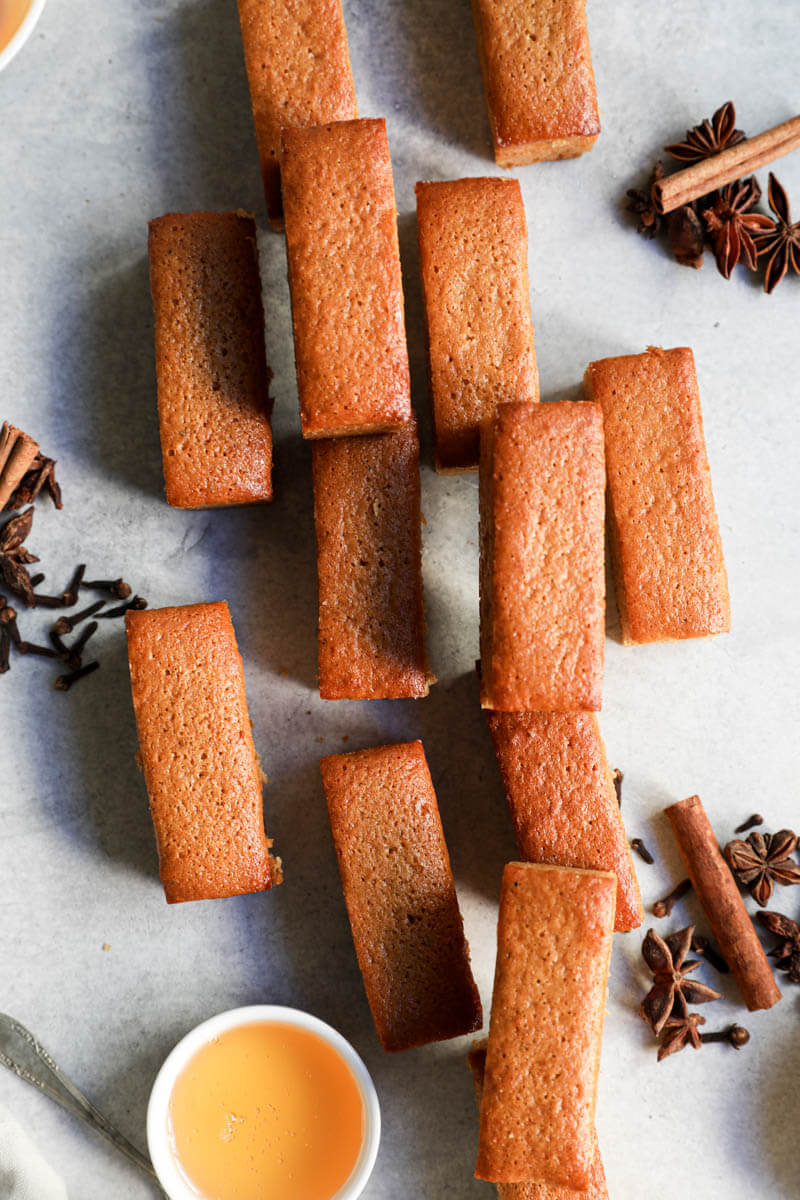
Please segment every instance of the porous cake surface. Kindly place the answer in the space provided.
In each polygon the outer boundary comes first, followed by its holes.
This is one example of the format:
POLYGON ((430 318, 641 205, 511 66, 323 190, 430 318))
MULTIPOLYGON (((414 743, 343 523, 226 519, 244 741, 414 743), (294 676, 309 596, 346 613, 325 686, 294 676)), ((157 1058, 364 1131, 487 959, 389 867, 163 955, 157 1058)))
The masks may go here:
POLYGON ((268 212, 271 222, 279 228, 282 224, 280 170, 281 128, 310 126, 356 118, 358 113, 341 0, 238 0, 244 53, 268 212))
POLYGON ((700 400, 693 355, 690 348, 663 349, 651 346, 645 353, 605 359, 590 364, 586 374, 586 391, 603 409, 612 556, 624 641, 638 643, 720 634, 731 629, 728 585, 704 439, 700 400))
POLYGON ((419 697, 428 694, 429 680, 425 650, 421 557, 419 446, 414 422, 396 434, 328 439, 313 442, 312 457, 318 571, 319 689, 323 699, 346 699, 419 697))
POLYGON ((504 403, 482 429, 480 492, 481 587, 480 615, 482 706, 502 711, 581 711, 601 708, 604 631, 604 475, 602 417, 598 406, 586 403, 554 402, 543 404, 504 403))
MULTIPOLYGON (((574 1189, 535 1182, 523 1182, 497 1185, 498 1200, 579 1200, 608 1200, 608 1192, 602 1159, 595 1134, 595 1146, 588 1188, 584 1192, 576 1193, 574 1189)), ((483 1090, 487 1043, 485 1039, 473 1046, 468 1055, 468 1063, 472 1072, 477 1104, 480 1109, 483 1090)))
POLYGON ((128 611, 126 621, 130 674, 140 753, 156 836, 162 882, 169 902, 216 898, 267 889, 280 880, 279 863, 271 859, 263 822, 262 777, 252 738, 241 661, 227 604, 219 602, 143 611, 128 611))
POLYGON ((496 160, 499 165, 509 167, 543 159, 571 157, 590 149, 600 131, 600 127, 584 0, 472 0, 473 12, 496 160))
POLYGON ((321 768, 332 833, 357 956, 377 1032, 384 1050, 397 1051, 479 1030, 482 1020, 480 1000, 470 969, 469 955, 435 794, 420 741, 322 758, 321 768))
POLYGON ((167 500, 174 507, 193 508, 272 500, 272 436, 270 422, 269 373, 265 358, 264 327, 254 221, 247 213, 171 213, 149 223, 150 277, 154 311, 155 355, 163 465, 167 500))
POLYGON ((395 431, 412 418, 396 214, 389 148, 383 119, 340 122, 312 128, 284 130, 282 170, 285 221, 302 434, 307 437, 395 431))
POLYGON ((487 716, 521 859, 532 862, 611 871, 618 877, 615 929, 623 932, 639 926, 643 919, 641 899, 630 850, 597 717, 591 713, 510 713, 488 712, 487 716))
POLYGON ((474 469, 479 463, 481 422, 493 413, 498 404, 511 400, 538 401, 539 385, 530 308, 527 260, 527 229, 519 181, 473 178, 446 182, 421 182, 416 185, 420 263, 428 335, 429 373, 435 427, 437 468, 447 471, 474 469))
POLYGON ((480 1123, 476 1177, 499 1183, 539 1182, 583 1191, 589 1186, 595 1149, 594 1119, 603 1022, 614 919, 616 880, 614 874, 512 862, 504 870, 498 926, 498 946, 480 1123))

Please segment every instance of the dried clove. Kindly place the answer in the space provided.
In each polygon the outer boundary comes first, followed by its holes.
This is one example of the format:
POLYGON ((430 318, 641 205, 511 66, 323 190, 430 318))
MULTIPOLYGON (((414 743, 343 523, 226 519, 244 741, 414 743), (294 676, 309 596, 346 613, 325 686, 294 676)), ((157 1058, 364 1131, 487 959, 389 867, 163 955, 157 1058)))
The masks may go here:
POLYGON ((56 634, 63 635, 72 632, 76 626, 88 617, 92 616, 97 613, 104 606, 105 601, 101 600, 93 603, 74 615, 60 617, 52 629, 56 634))
POLYGON ((85 626, 81 634, 72 645, 68 649, 67 664, 71 669, 75 670, 81 667, 82 663, 81 653, 89 640, 98 629, 98 625, 97 621, 93 621, 87 626, 85 626))
POLYGON ((655 861, 652 855, 645 845, 642 839, 637 837, 632 839, 630 843, 632 849, 636 851, 643 860, 649 865, 653 865, 655 861))
POLYGON ((98 613, 98 618, 114 618, 122 616, 129 610, 144 610, 147 606, 148 601, 136 594, 132 599, 112 609, 108 609, 98 613))
POLYGON ((677 884, 670 894, 653 905, 652 911, 655 916, 659 918, 669 916, 675 904, 679 900, 692 889, 692 884, 690 879, 686 878, 677 884))
POLYGON ((56 690, 67 691, 72 687, 72 685, 98 669, 100 664, 97 660, 68 674, 60 675, 56 680, 54 686, 56 690))
POLYGON ((113 580, 103 580, 83 581, 81 585, 84 589, 88 589, 106 591, 113 597, 117 599, 124 600, 128 599, 131 595, 132 589, 130 585, 121 578, 113 580))
POLYGON ((73 607, 77 602, 80 588, 86 568, 86 564, 79 564, 76 568, 72 578, 67 588, 64 593, 64 607, 73 607))
POLYGON ((756 826, 760 825, 764 823, 764 817, 756 812, 734 829, 734 832, 738 834, 749 830, 756 826))
POLYGON ((739 1025, 735 1024, 724 1030, 714 1031, 701 1034, 700 1039, 703 1043, 726 1042, 738 1050, 748 1043, 750 1039, 750 1035, 747 1029, 739 1025))

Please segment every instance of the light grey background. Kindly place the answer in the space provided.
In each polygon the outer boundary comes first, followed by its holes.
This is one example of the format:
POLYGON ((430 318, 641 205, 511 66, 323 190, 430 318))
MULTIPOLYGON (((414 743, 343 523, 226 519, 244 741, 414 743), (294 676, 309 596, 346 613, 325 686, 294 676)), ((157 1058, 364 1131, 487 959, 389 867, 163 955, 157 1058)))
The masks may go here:
MULTIPOLYGON (((297 1004, 335 1024, 361 1051, 378 1085, 386 1130, 369 1200, 492 1196, 472 1175, 477 1125, 462 1042, 387 1057, 378 1047, 355 962, 316 767, 320 753, 421 736, 432 768, 485 1008, 490 1004, 498 880, 514 846, 472 672, 477 652, 476 480, 432 474, 413 198, 415 180, 495 173, 467 0, 344 0, 361 113, 386 116, 396 178, 414 391, 424 435, 425 580, 431 658, 441 680, 424 702, 322 703, 315 693, 315 570, 308 447, 299 440, 283 239, 262 234, 268 351, 275 374, 276 500, 272 507, 189 514, 163 503, 154 389, 145 221, 168 210, 247 208, 266 225, 234 0, 51 0, 31 43, 0 78, 0 414, 23 426, 58 460, 66 507, 58 514, 41 500, 31 540, 55 589, 81 559, 93 575, 123 573, 155 606, 220 598, 230 601, 243 655, 256 741, 271 780, 265 810, 288 880, 273 894, 167 908, 162 897, 144 787, 133 760, 136 746, 121 624, 108 623, 95 640, 103 668, 68 695, 52 692, 52 664, 18 659, 0 685, 0 1005, 30 1026, 103 1110, 141 1144, 148 1088, 165 1053, 196 1022, 226 1007, 262 1001, 297 1004)), ((519 169, 530 228, 532 298, 543 398, 575 398, 589 360, 656 344, 694 346, 732 597, 733 634, 712 641, 628 649, 609 639, 602 725, 612 763, 625 769, 624 813, 630 834, 645 837, 659 864, 638 870, 648 904, 682 875, 662 807, 699 791, 721 839, 756 808, 777 828, 798 821, 798 501, 800 280, 792 277, 769 298, 742 271, 726 284, 709 258, 700 273, 678 267, 662 249, 637 237, 619 203, 626 188, 644 178, 659 146, 733 96, 742 128, 754 134, 800 110, 797 71, 800 7, 782 2, 593 2, 589 17, 604 134, 583 160, 519 169)), ((680 1197, 777 1200, 799 1195, 797 988, 787 983, 778 1009, 747 1017, 727 980, 724 1001, 705 1009, 711 1028, 744 1019, 754 1038, 742 1053, 715 1045, 656 1064, 652 1039, 634 1012, 646 985, 638 933, 616 937, 598 1110, 600 1140, 614 1200, 676 1200, 680 1197)), ((67 1179, 73 1200, 143 1200, 153 1189, 101 1142, 5 1073, 0 1093, 67 1179)), ((800 154, 777 166, 800 218, 800 154)), ((797 917, 800 895, 781 889, 773 905, 797 917)), ((24 635, 44 633, 47 615, 23 616, 24 635)), ((701 914, 685 902, 668 929, 701 914)))

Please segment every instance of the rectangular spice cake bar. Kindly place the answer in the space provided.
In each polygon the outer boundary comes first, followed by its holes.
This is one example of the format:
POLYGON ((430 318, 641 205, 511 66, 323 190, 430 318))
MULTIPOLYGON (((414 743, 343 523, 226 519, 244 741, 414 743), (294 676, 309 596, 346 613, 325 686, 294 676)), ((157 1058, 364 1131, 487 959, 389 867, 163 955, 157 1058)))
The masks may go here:
POLYGON ((581 711, 601 708, 604 637, 604 480, 602 414, 597 404, 554 402, 544 404, 506 403, 482 427, 480 482, 480 617, 482 706, 501 711, 581 711))
POLYGON ((268 214, 275 229, 283 228, 280 174, 281 129, 288 127, 303 127, 356 118, 358 113, 341 0, 293 0, 290 5, 283 0, 237 0, 244 52, 268 214))
POLYGON ((627 644, 683 639, 727 632, 731 628, 728 586, 706 452, 697 378, 691 348, 649 348, 645 353, 604 359, 590 364, 585 375, 585 393, 602 407, 604 419, 610 538, 623 641, 627 644))
MULTIPOLYGON (((590 1182, 587 1190, 576 1194, 574 1189, 535 1182, 501 1183, 496 1186, 498 1200, 579 1200, 608 1200, 608 1190, 601 1156, 595 1133, 595 1147, 590 1176, 590 1182)), ((471 1048, 468 1054, 468 1063, 472 1074, 478 1108, 480 1109, 482 1099, 487 1045, 485 1038, 471 1048)))
POLYGON ((584 1191, 590 1186, 596 1149, 594 1129, 596 1094, 617 885, 614 873, 510 862, 504 871, 500 902, 497 955, 482 1103, 476 1177, 498 1183, 534 1182, 584 1191))
POLYGON ((318 616, 320 697, 331 700, 418 697, 428 694, 430 678, 426 660, 421 565, 421 538, 419 446, 415 421, 397 433, 367 437, 326 439, 313 442, 312 457, 318 576, 318 616))
POLYGON ((429 375, 435 427, 436 467, 441 472, 477 469, 480 455, 480 425, 503 401, 538 401, 539 384, 530 307, 525 213, 518 181, 493 178, 474 178, 445 182, 419 182, 416 186, 420 265, 428 337, 429 375))
POLYGON ((486 713, 521 859, 532 862, 613 871, 618 879, 615 931, 628 931, 642 924, 643 910, 633 862, 597 718, 593 713, 486 713))
POLYGON ((140 759, 149 795, 164 888, 168 903, 223 897, 264 890, 282 881, 280 860, 270 855, 271 840, 266 838, 263 825, 262 774, 254 747, 245 692, 243 669, 227 604, 216 602, 126 613, 126 626, 133 703, 138 729, 140 759))
POLYGON ((270 376, 265 357, 264 326, 254 220, 247 213, 171 213, 149 223, 150 278, 154 312, 155 357, 162 452, 167 502, 178 509, 222 506, 272 500, 272 450, 270 376))
POLYGON ((411 419, 410 389, 395 203, 390 156, 384 119, 365 119, 283 131, 282 182, 302 435, 308 438, 388 432, 399 429, 411 419))
POLYGON ((472 1032, 482 1027, 482 1009, 473 977, 438 807, 422 744, 418 741, 322 758, 320 764, 332 832, 352 934, 368 1000, 381 1044, 386 1051, 398 1051, 472 1032))
POLYGON ((505 168, 541 161, 575 157, 591 149, 600 131, 599 119, 584 0, 487 0, 471 0, 496 163, 505 168))

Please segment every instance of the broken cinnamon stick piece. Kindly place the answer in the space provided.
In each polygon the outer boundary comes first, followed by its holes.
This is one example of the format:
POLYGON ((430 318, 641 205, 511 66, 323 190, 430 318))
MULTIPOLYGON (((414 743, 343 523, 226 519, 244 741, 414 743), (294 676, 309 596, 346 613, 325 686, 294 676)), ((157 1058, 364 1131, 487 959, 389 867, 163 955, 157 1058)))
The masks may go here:
POLYGON ((655 182, 652 188, 653 203, 659 212, 666 214, 734 181, 749 175, 800 147, 800 114, 752 138, 741 142, 711 157, 655 182))
POLYGON ((749 1010, 753 1011, 772 1007, 781 997, 767 958, 743 902, 736 882, 724 858, 699 797, 694 796, 668 807, 666 811, 691 880, 724 958, 728 964, 749 1010))
POLYGON ((0 512, 4 509, 9 500, 19 486, 39 452, 39 445, 26 434, 8 422, 4 422, 0 431, 0 512))

